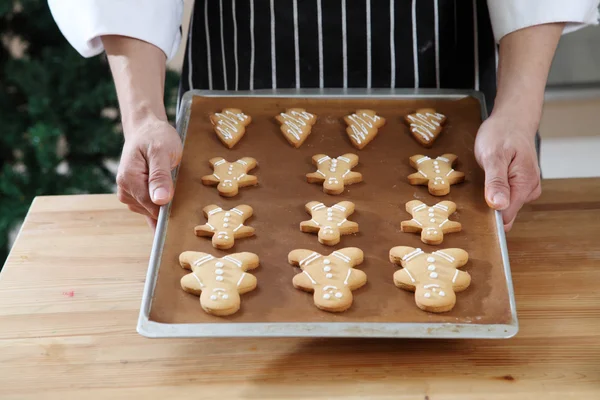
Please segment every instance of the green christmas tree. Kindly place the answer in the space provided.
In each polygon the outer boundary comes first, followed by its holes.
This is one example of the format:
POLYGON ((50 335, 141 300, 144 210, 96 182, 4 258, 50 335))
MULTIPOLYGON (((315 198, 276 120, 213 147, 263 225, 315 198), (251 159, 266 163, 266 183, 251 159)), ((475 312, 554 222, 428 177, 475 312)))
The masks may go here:
MULTIPOLYGON (((0 268, 8 253, 8 233, 22 221, 34 197, 44 195, 93 193, 110 193, 114 186, 114 175, 106 166, 106 160, 119 158, 123 141, 117 100, 108 65, 104 56, 87 59, 81 57, 66 41, 53 20, 45 0, 0 0, 0 268)), ((174 109, 178 75, 169 71, 166 84, 166 102, 169 109, 174 109)))

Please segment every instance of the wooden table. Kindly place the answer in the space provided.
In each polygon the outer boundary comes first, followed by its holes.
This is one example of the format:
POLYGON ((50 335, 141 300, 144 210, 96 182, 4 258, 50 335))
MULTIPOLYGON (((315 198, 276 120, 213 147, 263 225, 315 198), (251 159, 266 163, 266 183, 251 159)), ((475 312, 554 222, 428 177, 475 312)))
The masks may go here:
POLYGON ((545 181, 543 198, 523 210, 508 239, 521 328, 516 338, 506 340, 207 339, 153 340, 140 337, 135 329, 152 237, 142 218, 130 213, 111 195, 36 198, 0 278, 0 399, 100 399, 195 398, 224 400, 241 398, 260 399, 457 399, 600 399, 600 179, 545 181))

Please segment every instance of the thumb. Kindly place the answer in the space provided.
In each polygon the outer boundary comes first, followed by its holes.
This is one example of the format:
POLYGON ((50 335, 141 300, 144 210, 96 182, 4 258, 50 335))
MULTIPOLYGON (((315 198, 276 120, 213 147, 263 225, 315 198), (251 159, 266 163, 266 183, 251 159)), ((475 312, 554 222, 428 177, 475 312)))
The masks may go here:
POLYGON ((495 210, 504 210, 508 208, 510 204, 510 186, 508 180, 508 169, 509 165, 500 157, 482 160, 483 168, 485 172, 485 198, 488 205, 495 210))
POLYGON ((156 152, 149 157, 148 158, 148 166, 149 170, 148 183, 148 188, 150 197, 153 203, 157 205, 163 205, 169 202, 172 196, 173 183, 171 173, 171 164, 168 152, 164 151, 160 152, 156 152))

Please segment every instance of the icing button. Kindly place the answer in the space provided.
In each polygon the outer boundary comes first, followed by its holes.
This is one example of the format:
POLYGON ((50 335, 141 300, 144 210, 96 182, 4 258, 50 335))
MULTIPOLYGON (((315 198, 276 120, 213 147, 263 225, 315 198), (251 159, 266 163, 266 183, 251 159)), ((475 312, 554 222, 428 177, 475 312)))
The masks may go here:
POLYGON ((429 271, 435 271, 436 269, 435 265, 429 265, 428 268, 429 271))
POLYGON ((431 272, 429 276, 434 279, 438 278, 438 274, 435 272, 431 272))
POLYGON ((330 260, 328 259, 326 259, 322 262, 325 264, 330 264, 330 260))
POLYGON ((340 292, 339 292, 335 294, 335 297, 338 298, 342 298, 343 296, 344 295, 340 292))
POLYGON ((428 256, 427 261, 431 263, 435 262, 435 258, 433 257, 429 257, 428 256))
POLYGON ((323 298, 328 300, 329 299, 331 298, 331 295, 327 293, 323 295, 323 298))
POLYGON ((445 295, 446 295, 444 291, 440 291, 439 294, 441 297, 445 297, 445 295))
POLYGON ((217 276, 216 279, 218 281, 222 281, 225 279, 221 276, 217 276))
POLYGON ((333 274, 329 273, 327 273, 326 276, 326 278, 330 279, 333 278, 333 274))
POLYGON ((424 294, 425 299, 426 298, 430 298, 431 296, 432 295, 428 292, 424 294))

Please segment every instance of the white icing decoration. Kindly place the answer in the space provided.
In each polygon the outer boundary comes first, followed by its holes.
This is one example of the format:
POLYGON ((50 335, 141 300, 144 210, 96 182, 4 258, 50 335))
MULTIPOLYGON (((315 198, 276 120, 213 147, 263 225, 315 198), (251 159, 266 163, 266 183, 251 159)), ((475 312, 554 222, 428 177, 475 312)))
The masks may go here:
POLYGON ((207 216, 211 216, 222 211, 224 211, 220 208, 216 208, 212 210, 207 213, 209 215, 207 216))
POLYGON ((455 169, 451 169, 446 175, 448 177, 454 170, 455 169))
MULTIPOLYGON (((441 204, 437 204, 433 207, 438 208, 445 211, 449 211, 449 208, 448 207, 441 204)), ((433 209, 430 210, 433 211, 433 209)))
POLYGON ((214 163, 214 166, 218 166, 226 162, 226 160, 224 159, 222 159, 214 163))
POLYGON ((331 297, 331 295, 327 293, 326 292, 323 296, 324 299, 329 300, 331 297))
POLYGON ((419 255, 424 252, 419 248, 416 249, 403 257, 402 258, 403 261, 407 261, 406 262, 419 255))
POLYGON ((330 279, 333 278, 333 274, 329 273, 327 273, 326 276, 326 278, 330 279))
POLYGON ((437 284, 426 284, 428 285, 424 285, 425 290, 426 289, 433 288, 437 288, 441 287, 437 284))
POLYGON ((192 273, 192 276, 196 279, 199 284, 201 288, 205 287, 205 286, 200 279, 195 273, 192 273))
POLYGON ((454 257, 453 257, 442 251, 436 251, 432 254, 434 254, 446 259, 447 261, 451 262, 451 263, 455 261, 454 257))
POLYGON ((435 216, 434 213, 429 213, 428 216, 430 217, 434 217, 435 216))
POLYGON ((217 276, 216 279, 218 281, 222 281, 225 279, 221 276, 217 276))
POLYGON ((323 263, 326 264, 330 264, 330 260, 328 259, 324 259, 323 263))
POLYGON ((335 295, 336 299, 337 297, 338 299, 343 297, 343 294, 341 292, 337 292, 335 295))
POLYGON ((218 299, 219 298, 215 295, 211 295, 210 297, 212 301, 213 300, 214 301, 218 299))
POLYGON ((320 164, 326 161, 327 160, 331 159, 330 158, 329 156, 325 156, 323 157, 318 160, 317 159, 317 164, 320 164))
POLYGON ((446 295, 444 291, 440 291, 439 294, 441 297, 445 297, 445 295, 446 295))
POLYGON ((414 219, 411 220, 413 221, 420 226, 422 226, 422 225, 418 220, 414 219))
POLYGON ((431 220, 430 218, 430 222, 432 222, 432 223, 436 221, 433 217, 431 220))
POLYGON ((455 283, 459 272, 459 270, 456 270, 452 280, 452 283, 455 283))
POLYGON ((321 257, 321 255, 315 252, 312 253, 304 259, 299 262, 299 264, 300 266, 307 265, 311 262, 321 257))
POLYGON ((327 266, 326 266, 322 269, 326 272, 330 272, 331 271, 331 267, 327 266))
POLYGON ((346 277, 344 281, 344 284, 347 285, 348 285, 348 281, 350 276, 352 272, 352 269, 349 269, 346 277))
POLYGON ((428 256, 427 261, 431 263, 435 262, 435 258, 433 257, 429 257, 428 256))
POLYGON ((436 160, 440 160, 446 162, 450 162, 450 160, 444 157, 440 156, 436 158, 438 159, 436 160))
POLYGON ((246 164, 248 163, 243 160, 240 159, 235 162, 242 164, 243 165, 248 165, 246 164))
POLYGON ((427 176, 423 171, 419 170, 418 172, 426 178, 427 178, 427 176))
POLYGON ((412 209, 412 212, 416 212, 421 210, 427 206, 424 204, 420 204, 422 205, 417 206, 412 209))
POLYGON ((214 232, 215 228, 215 227, 209 223, 207 221, 206 225, 212 229, 210 230, 213 230, 214 232))
POLYGON ((434 279, 438 278, 438 274, 435 272, 431 272, 429 276, 434 279))
POLYGON ((223 294, 225 295, 222 295, 222 299, 224 299, 226 300, 230 297, 226 294, 223 294))
POLYGON ((232 139, 234 132, 237 133, 238 131, 237 127, 240 123, 245 121, 248 117, 242 113, 237 114, 228 110, 223 113, 216 113, 215 116, 222 118, 217 121, 218 127, 217 125, 216 130, 226 139, 232 139))
POLYGON ((303 272, 309 279, 313 285, 316 285, 317 283, 307 271, 303 271, 303 272))
POLYGON ((216 179, 220 180, 220 178, 217 174, 213 174, 213 175, 216 179))
POLYGON ((416 281, 411 274, 407 268, 405 268, 402 270, 406 272, 406 273, 410 278, 413 283, 417 282, 416 281))
POLYGON ((230 217, 231 216, 230 212, 226 212, 225 215, 225 217, 230 217))
POLYGON ((242 266, 242 262, 238 260, 231 256, 226 256, 222 258, 233 263, 237 266, 240 267, 242 266))
POLYGON ((425 156, 416 161, 417 164, 419 164, 425 161, 431 159, 427 156, 425 156))
POLYGON ((211 255, 205 255, 197 260, 192 264, 195 266, 199 266, 215 258, 211 255))
POLYGON ((429 113, 421 114, 423 113, 417 113, 416 116, 408 115, 408 118, 411 122, 411 126, 415 132, 422 136, 424 140, 428 142, 434 137, 433 130, 440 126, 439 121, 443 120, 443 115, 438 113, 433 114, 429 113), (417 124, 420 122, 422 125, 417 124))
POLYGON ((243 225, 244 224, 241 224, 233 230, 233 232, 237 232, 243 225))
POLYGON ((236 286, 239 287, 241 284, 243 280, 246 275, 246 273, 242 273, 242 274, 239 280, 238 281, 236 286))
POLYGON ((331 254, 331 255, 336 257, 347 263, 350 263, 351 259, 351 258, 337 251, 336 251, 331 254))
POLYGON ((351 124, 350 127, 354 134, 350 135, 360 145, 366 138, 369 133, 369 128, 373 128, 374 122, 379 120, 381 118, 376 115, 372 116, 366 113, 362 113, 360 116, 355 113, 347 117, 355 124, 351 124))
POLYGON ((312 119, 313 115, 305 111, 301 112, 295 111, 291 111, 289 114, 285 113, 281 113, 280 116, 285 120, 284 124, 288 127, 287 133, 291 134, 296 140, 300 140, 300 134, 302 134, 302 128, 306 126, 308 121, 312 119))
POLYGON ((439 226, 440 227, 442 227, 447 221, 448 223, 448 219, 444 220, 439 226))
POLYGON ((215 272, 217 275, 223 275, 224 272, 223 269, 216 269, 215 272))
POLYGON ((232 208, 234 209, 229 210, 236 213, 240 215, 241 216, 243 216, 244 213, 240 210, 236 208, 232 208))
POLYGON ((322 203, 319 203, 317 204, 312 207, 311 206, 311 210, 315 211, 321 209, 325 207, 326 206, 322 203))
POLYGON ((429 298, 431 297, 431 294, 428 292, 427 291, 424 295, 424 297, 429 298))
POLYGON ((223 225, 224 228, 227 228, 228 226, 227 222, 226 224, 225 222, 223 225))
POLYGON ((428 268, 429 271, 435 271, 436 268, 435 265, 429 265, 428 268))
POLYGON ((347 222, 347 219, 345 219, 343 220, 337 224, 337 226, 341 226, 342 225, 346 222, 347 222))
POLYGON ((340 155, 337 159, 348 163, 350 164, 351 162, 351 160, 345 157, 341 156, 340 155))

